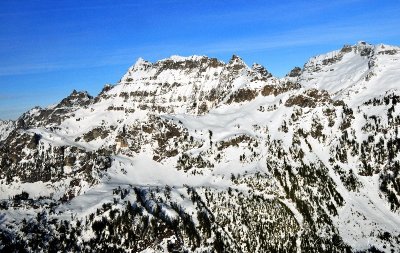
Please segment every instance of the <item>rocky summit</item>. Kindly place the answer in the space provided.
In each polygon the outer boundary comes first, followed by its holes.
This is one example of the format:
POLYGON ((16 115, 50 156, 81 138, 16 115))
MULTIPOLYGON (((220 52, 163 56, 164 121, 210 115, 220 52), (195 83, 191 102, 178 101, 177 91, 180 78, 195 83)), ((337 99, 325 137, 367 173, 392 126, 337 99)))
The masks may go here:
POLYGON ((376 45, 360 42, 329 53, 311 58, 302 68, 296 67, 283 78, 275 77, 259 63, 249 67, 235 54, 228 63, 204 56, 179 57, 175 56, 153 63, 139 59, 115 85, 106 85, 98 96, 93 97, 85 92, 74 91, 58 104, 44 108, 33 108, 14 121, 0 121, 0 251, 5 252, 400 252, 400 47, 384 45, 376 45))

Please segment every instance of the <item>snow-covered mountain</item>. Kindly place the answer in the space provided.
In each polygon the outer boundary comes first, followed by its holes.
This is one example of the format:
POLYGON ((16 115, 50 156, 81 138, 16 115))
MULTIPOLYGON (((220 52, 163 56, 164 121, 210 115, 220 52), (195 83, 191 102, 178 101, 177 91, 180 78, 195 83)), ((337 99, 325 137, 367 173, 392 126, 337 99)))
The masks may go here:
POLYGON ((324 252, 400 251, 400 134, 400 47, 360 42, 355 45, 312 58, 301 68, 295 68, 284 78, 275 78, 259 63, 249 67, 236 55, 227 63, 205 56, 173 57, 152 63, 139 59, 116 85, 106 85, 97 97, 76 91, 56 105, 45 108, 35 108, 25 113, 16 122, 0 122, 0 249, 4 251, 80 251, 185 252, 324 252))

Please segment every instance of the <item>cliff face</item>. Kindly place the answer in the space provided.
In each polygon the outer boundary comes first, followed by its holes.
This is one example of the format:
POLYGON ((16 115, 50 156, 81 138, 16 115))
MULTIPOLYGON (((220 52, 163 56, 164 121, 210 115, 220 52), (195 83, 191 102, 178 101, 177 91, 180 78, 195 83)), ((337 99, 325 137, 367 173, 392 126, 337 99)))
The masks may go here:
POLYGON ((371 250, 392 251, 400 250, 400 198, 399 153, 400 51, 399 47, 361 43, 312 58, 301 68, 295 68, 284 78, 275 78, 261 65, 248 66, 236 55, 227 63, 203 56, 180 57, 176 56, 153 63, 139 59, 116 85, 106 85, 98 96, 92 97, 84 92, 74 92, 54 107, 35 108, 24 114, 15 122, 0 122, 0 206, 3 214, 0 218, 2 249, 26 248, 30 251, 45 251, 52 248, 64 251, 98 251, 125 250, 153 252, 247 252, 296 251, 334 252, 371 250))

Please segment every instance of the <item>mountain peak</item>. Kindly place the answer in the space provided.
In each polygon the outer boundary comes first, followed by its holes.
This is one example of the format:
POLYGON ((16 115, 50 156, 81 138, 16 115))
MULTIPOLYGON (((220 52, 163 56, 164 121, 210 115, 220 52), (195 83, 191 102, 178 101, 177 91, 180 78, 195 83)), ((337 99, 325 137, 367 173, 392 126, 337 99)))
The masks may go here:
POLYGON ((56 107, 68 107, 85 105, 89 104, 93 98, 93 97, 89 95, 87 91, 77 91, 74 89, 70 95, 62 100, 56 107))
POLYGON ((382 84, 385 90, 392 89, 399 89, 400 83, 394 76, 398 69, 398 62, 400 59, 398 47, 385 45, 372 45, 364 41, 360 41, 356 44, 351 46, 346 44, 342 49, 319 55, 312 58, 304 65, 303 71, 300 77, 300 82, 302 86, 309 88, 323 89, 334 95, 338 98, 351 100, 355 103, 371 98, 381 93, 383 89, 382 84))
POLYGON ((152 65, 152 63, 143 59, 142 57, 139 57, 134 65, 133 64, 132 70, 145 70, 152 65))
POLYGON ((271 77, 272 75, 272 74, 268 72, 268 71, 265 67, 260 64, 256 63, 254 63, 251 68, 252 68, 252 70, 256 72, 261 74, 262 76, 271 77))
POLYGON ((161 60, 162 61, 166 61, 171 60, 177 62, 194 61, 200 61, 200 60, 208 58, 208 57, 203 55, 203 56, 196 55, 188 56, 172 55, 171 57, 161 60))
POLYGON ((297 77, 301 75, 302 69, 299 67, 297 66, 293 68, 287 75, 289 77, 297 77))
POLYGON ((362 46, 371 45, 367 43, 368 42, 362 41, 358 41, 356 45, 358 46, 362 46))
POLYGON ((210 58, 207 56, 191 55, 193 56, 184 56, 174 55, 170 57, 160 60, 152 65, 160 71, 161 69, 162 71, 170 69, 182 69, 180 70, 187 69, 202 68, 222 66, 224 63, 215 58, 210 58))
POLYGON ((240 57, 236 55, 232 55, 232 56, 230 60, 227 65, 228 69, 233 69, 233 73, 240 73, 237 71, 244 69, 248 68, 248 67, 244 61, 240 57))
POLYGON ((145 60, 141 57, 139 57, 134 65, 134 66, 138 66, 145 65, 145 64, 149 63, 149 62, 145 60))
POLYGON ((238 55, 233 54, 228 64, 241 64, 245 65, 245 64, 241 57, 237 56, 238 55))

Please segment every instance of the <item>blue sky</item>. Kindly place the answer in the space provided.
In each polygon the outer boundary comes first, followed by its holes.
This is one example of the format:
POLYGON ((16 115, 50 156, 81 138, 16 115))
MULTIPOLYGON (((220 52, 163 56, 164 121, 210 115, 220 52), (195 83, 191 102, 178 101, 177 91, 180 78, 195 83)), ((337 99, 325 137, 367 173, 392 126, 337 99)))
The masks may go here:
POLYGON ((381 43, 400 45, 400 1, 371 0, 299 1, 263 1, 253 0, 207 1, 178 0, 152 1, 104 1, 100 0, 88 1, 0 0, 0 119, 15 119, 22 113, 35 105, 46 106, 57 102, 70 93, 73 89, 89 91, 92 95, 97 95, 105 83, 116 83, 128 68, 140 57, 153 61, 175 55, 206 55, 228 61, 232 54, 238 54, 250 65, 255 62, 262 64, 276 76, 283 76, 295 66, 302 66, 311 56, 337 49, 346 44, 354 44, 361 39, 373 44, 381 43))

